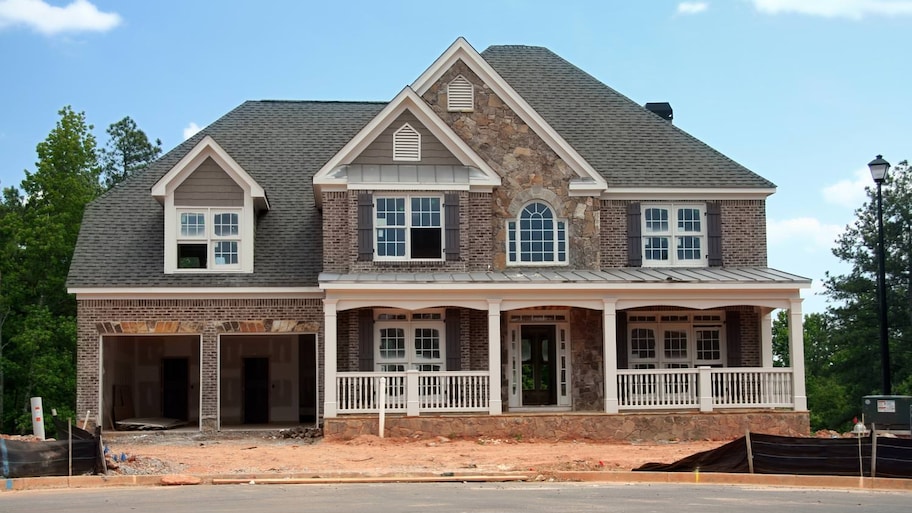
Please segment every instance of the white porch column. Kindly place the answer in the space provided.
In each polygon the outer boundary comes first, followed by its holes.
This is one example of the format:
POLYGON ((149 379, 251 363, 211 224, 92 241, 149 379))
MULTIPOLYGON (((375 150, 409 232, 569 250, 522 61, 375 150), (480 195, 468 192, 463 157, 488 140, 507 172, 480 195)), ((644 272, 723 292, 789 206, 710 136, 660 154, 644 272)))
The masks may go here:
POLYGON ((807 411, 807 399, 805 377, 804 352, 803 329, 803 321, 801 305, 802 299, 794 299, 790 301, 789 318, 789 328, 790 358, 793 377, 794 411, 807 411))
POLYGON ((762 367, 767 368, 773 368, 772 332, 772 320, 771 311, 766 311, 761 318, 761 359, 762 367))
POLYGON ((333 418, 337 416, 336 379, 337 367, 337 300, 326 299, 324 302, 324 405, 323 414, 324 418, 333 418))
POLYGON ((617 355, 617 323, 616 300, 605 299, 603 311, 603 342, 604 364, 604 389, 605 409, 606 413, 618 413, 619 409, 618 400, 617 355))
POLYGON ((501 383, 501 366, 500 362, 501 350, 501 316, 500 307, 501 301, 488 299, 488 327, 489 345, 488 349, 489 355, 488 361, 490 386, 490 392, 489 415, 498 415, 502 414, 501 383))

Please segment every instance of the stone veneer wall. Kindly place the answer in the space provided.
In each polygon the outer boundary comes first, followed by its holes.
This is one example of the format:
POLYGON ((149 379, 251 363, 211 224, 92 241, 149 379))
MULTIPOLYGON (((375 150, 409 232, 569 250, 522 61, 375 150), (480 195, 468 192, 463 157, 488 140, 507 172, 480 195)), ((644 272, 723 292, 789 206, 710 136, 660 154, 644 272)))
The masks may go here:
MULTIPOLYGON (((761 200, 724 200, 718 201, 721 207, 723 265, 728 267, 747 266, 766 267, 767 260, 765 201, 761 200)), ((600 243, 602 268, 628 267, 627 236, 627 205, 635 201, 619 200, 603 200, 600 205, 601 211, 601 220, 600 227, 602 235, 600 243)), ((641 201, 648 201, 647 197, 641 201)))
MULTIPOLYGON (((440 436, 455 438, 479 438, 537 440, 587 440, 605 442, 676 441, 705 440, 731 440, 743 436, 746 431, 786 436, 806 436, 810 433, 808 412, 769 411, 693 413, 685 412, 667 412, 624 414, 506 414, 495 416, 476 415, 426 416, 408 417, 390 414, 385 418, 386 437, 429 438, 440 436)), ((378 420, 376 416, 344 416, 325 420, 324 435, 328 440, 349 440, 365 434, 378 434, 378 420)))
POLYGON ((604 358, 602 318, 602 311, 574 308, 570 312, 571 385, 571 403, 573 411, 604 411, 604 358))
MULTIPOLYGON (((133 334, 166 335, 202 335, 202 344, 200 356, 201 380, 200 418, 203 430, 215 430, 218 411, 218 335, 228 333, 317 334, 318 360, 323 361, 323 307, 321 299, 198 299, 90 300, 77 300, 78 314, 77 339, 77 412, 96 411, 99 403, 100 337, 106 335, 133 334)), ((319 365, 319 397, 323 397, 323 366, 319 365)))
POLYGON ((570 267, 580 269, 597 269, 599 264, 599 207, 595 199, 588 197, 570 197, 568 184, 576 175, 562 159, 513 111, 461 61, 457 61, 422 97, 436 113, 476 152, 502 177, 502 185, 493 192, 493 215, 490 229, 493 233, 493 269, 498 270, 506 269, 506 220, 516 217, 526 203, 534 199, 545 200, 555 211, 556 216, 567 220, 570 267), (448 112, 446 105, 446 85, 460 74, 473 84, 475 107, 474 112, 448 112))

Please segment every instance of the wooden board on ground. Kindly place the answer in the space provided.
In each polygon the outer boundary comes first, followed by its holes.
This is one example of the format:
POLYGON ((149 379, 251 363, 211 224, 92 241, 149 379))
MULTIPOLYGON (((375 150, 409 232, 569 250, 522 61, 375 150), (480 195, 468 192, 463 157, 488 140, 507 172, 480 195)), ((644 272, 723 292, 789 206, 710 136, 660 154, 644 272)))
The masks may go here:
POLYGON ((178 427, 185 426, 188 422, 170 418, 129 418, 116 421, 117 428, 121 430, 162 430, 173 429, 178 427))

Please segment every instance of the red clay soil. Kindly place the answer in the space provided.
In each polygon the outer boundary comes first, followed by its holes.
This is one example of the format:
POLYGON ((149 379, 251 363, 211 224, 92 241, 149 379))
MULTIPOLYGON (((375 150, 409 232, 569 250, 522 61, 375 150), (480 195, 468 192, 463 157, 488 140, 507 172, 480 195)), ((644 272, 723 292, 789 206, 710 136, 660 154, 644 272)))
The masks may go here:
POLYGON ((166 474, 170 473, 203 474, 320 473, 404 474, 457 472, 462 473, 481 473, 517 471, 543 474, 556 471, 581 470, 626 471, 648 462, 672 462, 694 453, 718 447, 728 441, 718 441, 618 444, 581 441, 559 442, 536 440, 493 439, 401 438, 381 438, 367 434, 349 441, 337 441, 285 439, 273 433, 268 435, 225 436, 207 437, 197 434, 192 435, 120 434, 104 440, 110 454, 121 460, 111 472, 123 474, 166 474))

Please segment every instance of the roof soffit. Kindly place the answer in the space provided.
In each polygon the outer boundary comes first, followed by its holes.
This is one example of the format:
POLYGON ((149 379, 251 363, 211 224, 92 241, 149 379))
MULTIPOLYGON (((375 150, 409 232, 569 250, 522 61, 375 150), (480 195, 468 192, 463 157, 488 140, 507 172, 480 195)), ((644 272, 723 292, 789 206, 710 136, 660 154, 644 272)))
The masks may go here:
POLYGON ((580 178, 594 183, 599 190, 607 189, 608 185, 604 177, 600 174, 539 114, 505 81, 463 37, 459 37, 426 71, 414 81, 411 87, 419 96, 424 94, 456 61, 461 60, 511 108, 527 124, 555 151, 580 178))
POLYGON ((322 186, 335 186, 347 184, 347 177, 335 175, 334 171, 358 157, 369 145, 405 111, 409 111, 464 165, 481 170, 481 177, 473 180, 472 184, 488 188, 500 185, 500 176, 446 124, 411 88, 406 87, 400 93, 317 172, 314 177, 314 185, 318 188, 322 186))
POLYGON ((207 158, 212 158, 227 175, 253 199, 258 208, 269 209, 265 191, 211 136, 207 135, 203 138, 157 182, 152 186, 151 193, 158 201, 163 202, 167 195, 171 195, 207 158))

